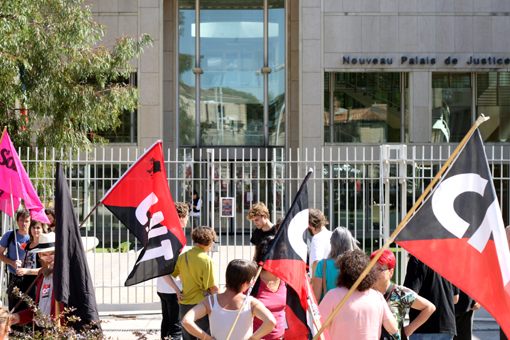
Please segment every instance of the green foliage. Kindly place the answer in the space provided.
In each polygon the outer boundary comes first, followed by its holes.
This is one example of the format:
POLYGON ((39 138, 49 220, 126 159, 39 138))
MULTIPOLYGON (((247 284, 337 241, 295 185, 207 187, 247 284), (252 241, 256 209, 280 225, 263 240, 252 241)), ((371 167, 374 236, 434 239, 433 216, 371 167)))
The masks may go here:
POLYGON ((34 143, 38 146, 59 147, 87 150, 95 143, 104 144, 105 140, 91 133, 115 128, 120 124, 119 115, 126 110, 131 111, 138 106, 139 93, 137 89, 126 82, 134 68, 128 62, 142 53, 144 47, 152 45, 153 40, 148 34, 137 37, 124 37, 108 42, 100 41, 105 33, 105 27, 93 21, 90 6, 84 6, 81 0, 10 0, 0 2, 0 126, 8 126, 9 133, 15 146, 28 146, 34 143), (21 109, 26 109, 26 116, 21 109))

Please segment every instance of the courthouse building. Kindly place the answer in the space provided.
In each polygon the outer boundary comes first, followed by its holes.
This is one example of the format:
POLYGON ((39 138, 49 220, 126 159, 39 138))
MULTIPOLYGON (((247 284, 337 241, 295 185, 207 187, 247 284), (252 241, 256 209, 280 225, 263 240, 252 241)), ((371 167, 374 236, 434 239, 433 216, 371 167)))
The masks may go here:
POLYGON ((377 149, 383 144, 456 146, 481 112, 492 118, 480 128, 485 143, 502 155, 510 152, 510 0, 156 0, 87 0, 97 21, 109 28, 104 42, 123 35, 151 34, 155 45, 147 49, 140 59, 133 62, 137 72, 130 78, 140 89, 140 106, 137 111, 125 115, 123 127, 111 136, 111 147, 148 147, 157 139, 163 140, 165 149, 226 149, 239 151, 221 155, 221 160, 234 161, 245 150, 252 148, 270 149, 269 158, 275 149, 298 150, 302 158, 307 150, 348 150, 357 146, 372 146, 377 149))

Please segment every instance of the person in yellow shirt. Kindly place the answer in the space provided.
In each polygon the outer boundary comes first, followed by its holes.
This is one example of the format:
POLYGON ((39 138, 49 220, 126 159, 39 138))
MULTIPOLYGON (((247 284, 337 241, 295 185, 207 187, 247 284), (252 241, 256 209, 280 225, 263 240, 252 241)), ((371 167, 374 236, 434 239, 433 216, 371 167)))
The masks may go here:
MULTIPOLYGON (((209 294, 215 294, 220 293, 214 275, 214 263, 206 253, 210 250, 217 236, 214 230, 204 225, 194 229, 191 235, 195 246, 187 252, 181 254, 178 259, 172 277, 180 276, 182 283, 182 292, 183 296, 180 300, 179 315, 181 321, 185 314, 195 306, 209 294)), ((209 320, 207 315, 196 321, 197 325, 206 332, 209 332, 209 320)), ((183 329, 182 336, 184 340, 194 340, 198 339, 183 329)))

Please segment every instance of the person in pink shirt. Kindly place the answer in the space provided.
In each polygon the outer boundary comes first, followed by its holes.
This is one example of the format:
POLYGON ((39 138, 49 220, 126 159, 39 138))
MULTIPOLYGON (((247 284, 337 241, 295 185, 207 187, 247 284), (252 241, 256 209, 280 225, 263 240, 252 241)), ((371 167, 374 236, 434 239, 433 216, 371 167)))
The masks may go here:
MULTIPOLYGON (((371 288, 378 278, 377 272, 372 269, 349 298, 327 327, 331 339, 354 340, 379 340, 382 326, 391 334, 397 333, 398 325, 389 308, 382 294, 371 288)), ((337 287, 327 292, 319 306, 323 323, 327 320, 369 263, 369 258, 360 249, 344 253, 336 262, 336 267, 341 269, 336 283, 337 287)))
MULTIPOLYGON (((266 270, 262 270, 261 274, 252 291, 252 296, 256 297, 272 314, 276 320, 276 324, 272 331, 264 337, 264 340, 275 340, 282 339, 285 331, 285 316, 287 289, 286 284, 277 277, 266 270)), ((263 258, 266 254, 270 245, 274 238, 274 236, 267 236, 257 245, 255 253, 254 261, 257 265, 263 258)), ((255 317, 253 321, 253 330, 255 331, 262 325, 262 321, 255 317)))

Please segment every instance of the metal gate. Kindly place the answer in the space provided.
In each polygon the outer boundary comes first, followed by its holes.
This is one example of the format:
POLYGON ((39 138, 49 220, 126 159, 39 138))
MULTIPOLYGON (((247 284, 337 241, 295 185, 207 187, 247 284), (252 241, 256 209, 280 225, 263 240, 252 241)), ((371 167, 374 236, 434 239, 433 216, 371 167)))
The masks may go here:
MULTIPOLYGON (((223 287, 226 265, 234 258, 252 259, 253 249, 249 242, 254 226, 245 218, 255 202, 263 202, 268 206, 272 223, 284 215, 308 169, 312 168, 314 172, 308 184, 309 206, 322 210, 330 223, 328 227, 332 230, 339 226, 347 227, 360 243, 360 247, 368 254, 378 249, 429 183, 453 150, 455 146, 443 145, 394 145, 332 147, 311 150, 271 149, 183 149, 165 151, 167 177, 174 201, 191 201, 191 193, 196 190, 203 201, 201 224, 214 228, 218 235, 217 249, 210 254, 216 265, 217 280, 223 287), (221 217, 222 204, 227 213, 230 205, 232 217, 221 217)), ((72 150, 37 149, 33 150, 23 149, 18 152, 44 204, 53 205, 54 161, 63 160, 78 220, 82 221, 103 195, 140 155, 137 148, 97 148, 86 154, 79 152, 73 156, 72 150)), ((160 308, 154 279, 133 287, 124 287, 124 282, 133 266, 141 247, 131 233, 104 207, 99 207, 82 229, 83 236, 93 236, 99 239, 100 245, 87 255, 100 310, 134 310, 160 308)), ((508 197, 510 154, 507 146, 488 146, 486 150, 504 219, 508 224, 510 207, 508 197)), ((396 281, 401 283, 405 275, 406 253, 395 244, 391 249, 397 254, 396 281)), ((12 229, 13 222, 3 214, 2 232, 12 229)), ((190 245, 191 221, 185 231, 190 245)), ((2 287, 5 291, 4 270, 1 270, 2 287)))

